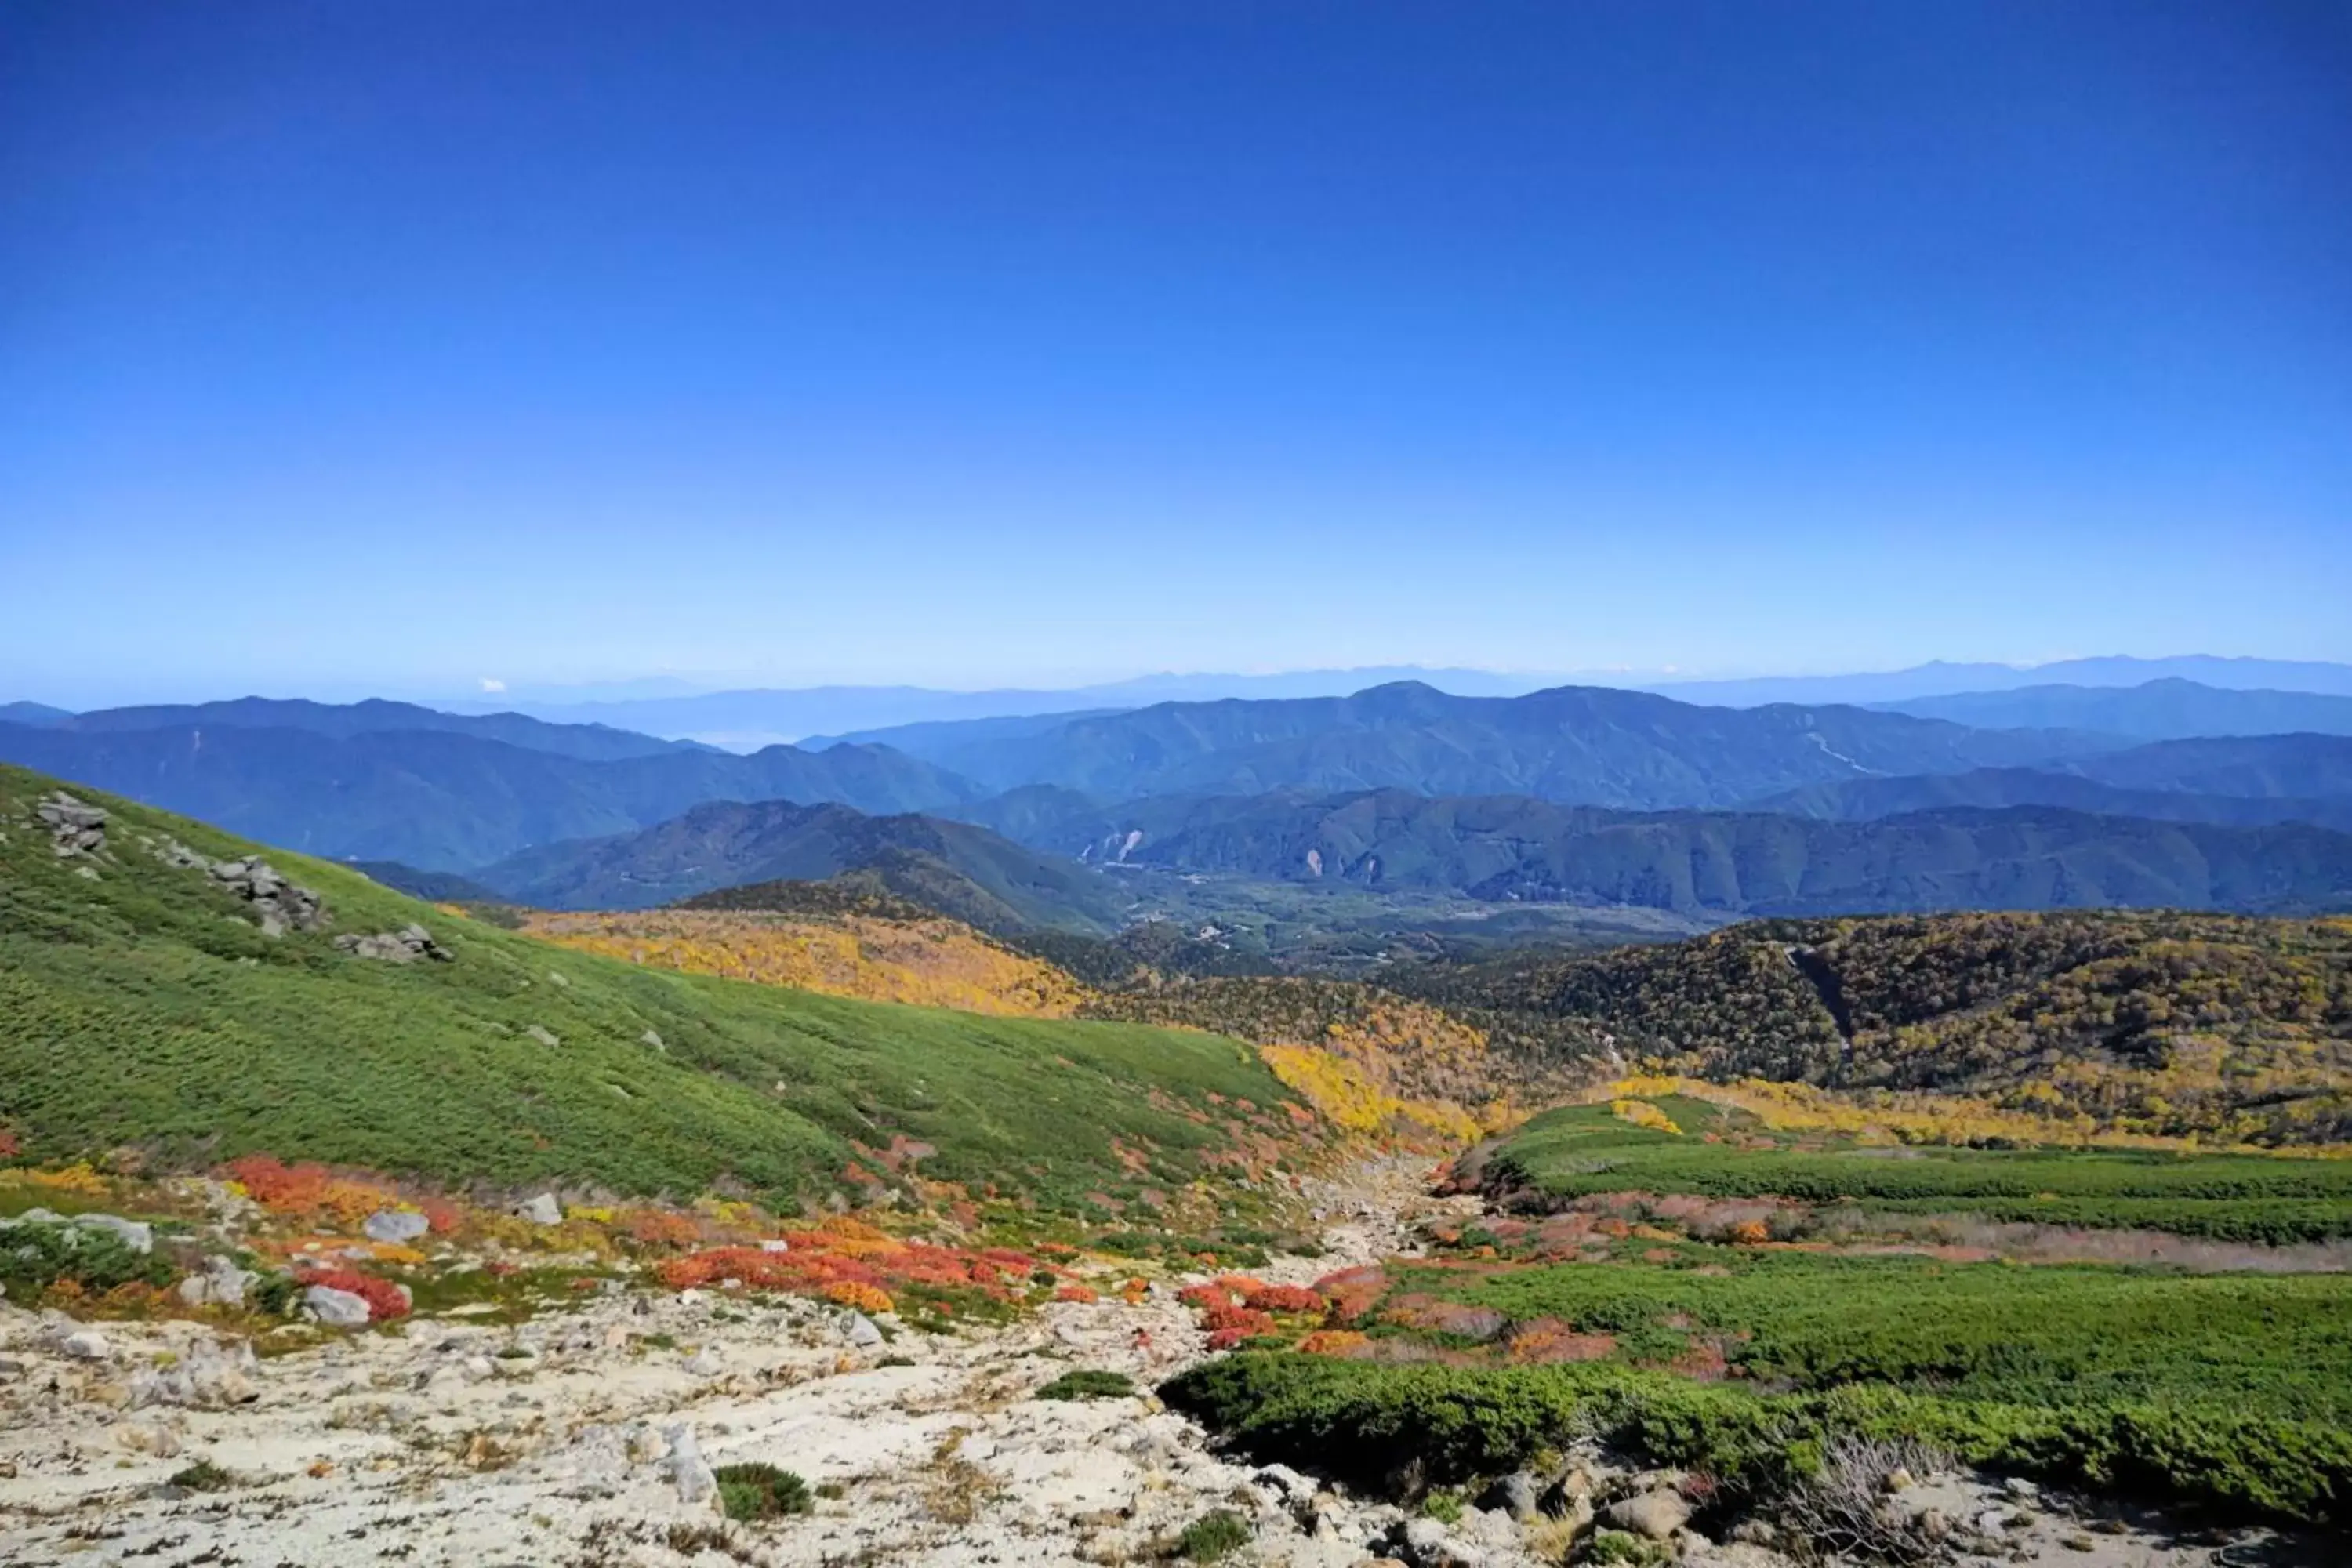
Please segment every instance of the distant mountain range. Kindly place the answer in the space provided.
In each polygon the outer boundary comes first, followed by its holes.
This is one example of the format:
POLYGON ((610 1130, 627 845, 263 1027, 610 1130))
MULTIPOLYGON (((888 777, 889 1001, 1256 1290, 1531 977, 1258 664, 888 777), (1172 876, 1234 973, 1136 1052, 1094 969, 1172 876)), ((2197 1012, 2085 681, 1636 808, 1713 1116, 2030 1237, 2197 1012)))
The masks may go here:
POLYGON ((2252 912, 2309 912, 2352 909, 2352 836, 2296 823, 2247 828, 2113 817, 2047 808, 1948 809, 1841 822, 1761 813, 1629 814, 1508 796, 1438 798, 1387 790, 1350 795, 1143 800, 1097 816, 1085 865, 1054 851, 1026 848, 984 827, 916 816, 868 818, 843 806, 713 804, 643 833, 538 847, 476 873, 472 879, 515 901, 562 909, 641 909, 745 883, 866 874, 876 886, 991 929, 1117 930, 1134 900, 1118 868, 1145 868, 1376 891, 1452 892, 1480 900, 1637 906, 1686 914, 1818 914, 1998 908, 2190 907, 2252 912))
POLYGON ((2263 689, 2224 689, 2169 677, 2128 688, 2058 685, 2023 687, 2013 690, 1969 692, 1876 705, 1888 710, 1979 727, 2001 728, 2067 728, 2148 740, 2304 732, 2352 735, 2352 696, 2263 689))
MULTIPOLYGON (((1132 890, 1099 868, 1215 874, 1294 889, 1624 905, 1696 914, 2169 902, 2242 910, 2344 908, 2340 838, 2352 826, 2352 736, 2309 733, 2205 737, 2140 743, 2098 729, 1977 727, 1906 712, 1840 707, 1702 708, 1646 693, 1575 686, 1510 698, 1455 696, 1407 681, 1337 698, 1174 702, 1115 712, 941 722, 894 731, 902 745, 775 746, 747 756, 591 725, 562 725, 520 714, 452 715, 397 703, 234 702, 97 712, 0 725, 0 756, 319 854, 377 863, 383 877, 561 907, 644 907, 749 881, 856 873, 985 925, 1113 929, 1134 906, 1132 890)), ((2324 721, 2333 699, 2157 683, 2128 689, 2043 689, 2000 695, 2147 724, 2255 712, 2324 721)))
POLYGON ((14 704, 0 711, 0 722, 25 723, 77 734, 94 735, 173 729, 292 730, 338 738, 395 731, 420 731, 461 734, 584 761, 605 761, 709 749, 688 742, 670 741, 598 724, 552 724, 511 710, 471 716, 376 699, 346 705, 250 697, 201 704, 118 708, 75 714, 34 704, 14 704), (16 718, 16 710, 36 710, 47 717, 16 718))
POLYGON ((1044 856, 978 826, 915 815, 868 816, 837 804, 805 806, 769 800, 759 804, 712 803, 643 832, 542 846, 479 870, 471 879, 514 901, 554 909, 644 909, 740 885, 786 879, 811 882, 859 872, 879 888, 992 931, 1042 927, 1103 932, 1117 931, 1131 897, 1098 872, 1059 857, 1044 856))
POLYGON ((2189 655, 2157 658, 2106 657, 2063 660, 2032 666, 1937 661, 1902 670, 1880 673, 1649 683, 1643 688, 1694 703, 1748 707, 1775 703, 1885 705, 1954 694, 2001 691, 2041 686, 2129 687, 2164 679, 2179 679, 2223 689, 2255 689, 2352 695, 2352 664, 2189 655))
POLYGON ((234 831, 328 858, 398 861, 427 870, 470 870, 532 845, 648 827, 713 800, 841 801, 877 814, 954 806, 978 792, 929 764, 884 748, 842 747, 819 754, 780 746, 747 757, 691 747, 597 762, 463 733, 413 729, 337 735, 290 728, 244 729, 215 722, 147 730, 83 730, 0 725, 0 759, 200 817, 234 831))
POLYGON ((1133 709, 1166 702, 1236 699, 1263 700, 1342 695, 1399 679, 1414 679, 1463 695, 1517 695, 1547 684, 1543 679, 1481 670, 1383 667, 1258 675, 1165 674, 1074 689, 952 691, 906 686, 836 686, 788 689, 749 689, 587 702, 527 701, 516 704, 539 718, 567 723, 598 722, 744 749, 889 727, 1133 709))
POLYGON ((1409 681, 1339 698, 1173 704, 1071 721, 1038 732, 916 744, 919 754, 992 791, 1045 783, 1110 800, 1156 795, 1249 795, 1284 788, 1322 792, 1401 787, 1431 795, 1509 794, 1632 809, 1725 806, 1774 792, 1870 774, 1960 772, 1973 767, 2039 764, 2113 749, 2121 743, 2107 737, 2056 731, 1993 731, 1854 708, 1733 710, 1694 707, 1660 697, 1604 688, 1566 687, 1508 699, 1456 697, 1409 681))

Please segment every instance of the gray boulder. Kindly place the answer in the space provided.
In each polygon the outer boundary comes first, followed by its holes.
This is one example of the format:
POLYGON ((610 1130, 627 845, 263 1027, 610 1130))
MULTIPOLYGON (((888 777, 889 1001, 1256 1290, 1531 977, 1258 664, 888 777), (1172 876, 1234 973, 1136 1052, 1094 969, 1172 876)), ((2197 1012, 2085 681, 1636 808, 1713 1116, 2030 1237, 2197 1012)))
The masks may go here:
POLYGON ((356 1294, 320 1285, 312 1285, 305 1291, 305 1305, 319 1321, 331 1327, 346 1328, 364 1327, 369 1321, 371 1310, 367 1300, 356 1294))
POLYGON ((265 936, 280 936, 288 930, 311 930, 324 922, 325 910, 318 893, 289 881, 257 855, 213 863, 209 875, 251 906, 265 936))
POLYGON ((886 1338, 878 1327, 863 1313, 853 1310, 848 1312, 843 1325, 845 1335, 851 1345, 861 1349, 877 1347, 886 1342, 886 1338))
POLYGON ((520 1217, 542 1226, 552 1226, 562 1223, 564 1216, 561 1204, 551 1193, 542 1193, 518 1205, 514 1212, 520 1217))
POLYGON ((108 812, 59 790, 35 806, 35 816, 50 829, 54 852, 60 858, 103 851, 108 812))
POLYGON ((1612 1525, 1654 1541, 1666 1541, 1687 1523, 1692 1512, 1691 1504, 1677 1491, 1664 1489, 1646 1491, 1611 1504, 1605 1515, 1612 1525))
POLYGON ((383 1210, 372 1215, 362 1224, 362 1234, 373 1241, 393 1244, 405 1243, 426 1234, 430 1225, 425 1215, 413 1211, 383 1210))
POLYGON ((701 1455, 690 1426, 681 1423, 665 1426, 662 1431, 667 1446, 662 1464, 675 1485, 681 1503, 708 1506, 715 1500, 718 1486, 713 1472, 701 1455))
POLYGON ((412 922, 398 931, 363 935, 347 934, 335 938, 336 948, 358 957, 400 963, 415 963, 421 959, 437 962, 454 962, 454 955, 437 944, 423 926, 412 922))

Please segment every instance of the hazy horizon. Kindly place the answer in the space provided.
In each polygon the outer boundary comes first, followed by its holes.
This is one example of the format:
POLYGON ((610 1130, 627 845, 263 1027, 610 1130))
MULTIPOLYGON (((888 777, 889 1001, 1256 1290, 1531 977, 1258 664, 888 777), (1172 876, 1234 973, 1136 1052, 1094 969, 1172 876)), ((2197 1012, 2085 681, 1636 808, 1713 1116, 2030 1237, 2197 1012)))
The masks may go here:
POLYGON ((1064 688, 1159 671, 1422 665, 1660 680, 2190 649, 2352 659, 2352 367, 2351 40, 2332 6, 1490 7, 1471 17, 1390 4, 1330 15, 1055 6, 991 16, 927 6, 380 5, 103 8, 27 0, 0 19, 0 576, 32 585, 0 620, 0 688, 52 701, 255 690, 453 694, 687 671, 723 684, 1064 688))

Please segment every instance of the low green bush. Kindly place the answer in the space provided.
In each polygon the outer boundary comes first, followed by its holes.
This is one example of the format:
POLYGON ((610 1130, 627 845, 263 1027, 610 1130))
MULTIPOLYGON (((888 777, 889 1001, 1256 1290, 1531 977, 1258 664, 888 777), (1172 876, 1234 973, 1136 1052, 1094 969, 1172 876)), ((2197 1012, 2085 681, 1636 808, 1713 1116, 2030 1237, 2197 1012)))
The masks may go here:
POLYGON ((1843 1435, 1929 1442, 1978 1467, 2243 1514, 2326 1525, 2352 1518, 2352 1431, 2333 1421, 2284 1418, 2226 1402, 2018 1404, 1863 1384, 1819 1392, 1768 1393, 1737 1383, 1699 1384, 1666 1372, 1600 1363, 1497 1368, 1374 1364, 1276 1352, 1244 1352, 1188 1370, 1160 1390, 1171 1406, 1195 1415, 1259 1458, 1313 1463, 1370 1486, 1416 1458, 1432 1481, 1457 1482, 1517 1469, 1540 1449, 1591 1435, 1654 1463, 1708 1470, 1732 1500, 1774 1498, 1808 1479, 1825 1442, 1843 1435))
POLYGON ((19 1221, 0 1228, 0 1280, 9 1299, 23 1304, 61 1280, 98 1294, 133 1282, 160 1288, 169 1282, 173 1272, 167 1259, 152 1253, 140 1253, 115 1233, 94 1226, 38 1221, 19 1221))
POLYGON ((809 1512, 813 1505, 811 1491, 801 1475, 765 1463, 749 1462, 719 1466, 714 1470, 722 1510, 730 1520, 746 1521, 809 1512))
POLYGON ((1249 1543, 1253 1536, 1249 1526, 1236 1512, 1220 1510, 1204 1515, 1190 1523, 1177 1539, 1177 1554, 1193 1563, 1219 1562, 1249 1543))
POLYGON ((1039 1389, 1034 1397, 1050 1400, 1084 1400, 1106 1397, 1130 1396, 1136 1392, 1131 1379, 1127 1373, 1104 1370, 1075 1370, 1059 1376, 1039 1389))

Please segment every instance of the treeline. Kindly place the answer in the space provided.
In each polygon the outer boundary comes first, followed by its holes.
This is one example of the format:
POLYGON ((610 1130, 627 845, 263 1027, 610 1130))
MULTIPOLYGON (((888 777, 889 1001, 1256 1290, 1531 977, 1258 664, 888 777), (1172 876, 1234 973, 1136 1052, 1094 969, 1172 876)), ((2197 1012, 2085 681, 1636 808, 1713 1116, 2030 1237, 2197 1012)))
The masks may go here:
POLYGON ((1844 1089, 1894 1089, 1969 1093, 2011 1108, 2082 1115, 2129 1131, 2280 1143, 2332 1142, 2352 1137, 2352 921, 2269 920, 2167 911, 1976 914, 1751 922, 1684 943, 1577 956, 1528 955, 1485 964, 1407 971, 1390 983, 1452 1011, 1590 1023, 1618 1050, 1647 1067, 1722 1081, 1748 1076, 1844 1089))

